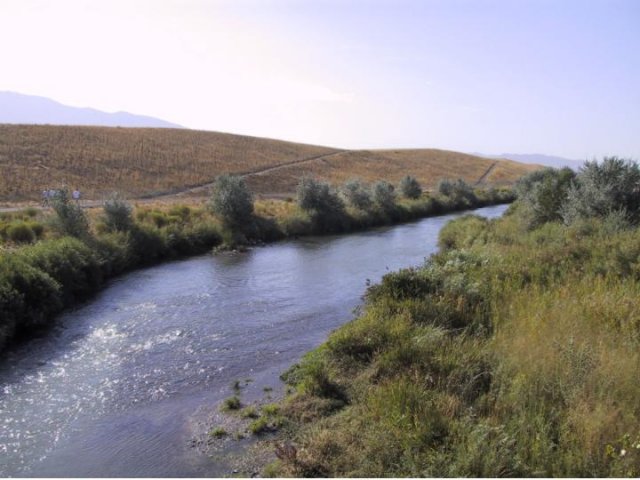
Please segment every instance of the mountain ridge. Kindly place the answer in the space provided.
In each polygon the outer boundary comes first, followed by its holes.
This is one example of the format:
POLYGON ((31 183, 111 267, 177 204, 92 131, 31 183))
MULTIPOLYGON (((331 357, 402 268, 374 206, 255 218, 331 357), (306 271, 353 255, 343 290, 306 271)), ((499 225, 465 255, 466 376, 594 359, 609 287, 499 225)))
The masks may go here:
POLYGON ((40 125, 98 126, 124 127, 139 128, 143 127, 156 128, 185 128, 180 125, 150 116, 134 114, 126 111, 106 112, 90 107, 78 107, 70 106, 44 96, 30 95, 8 91, 0 91, 0 123, 11 124, 40 125))

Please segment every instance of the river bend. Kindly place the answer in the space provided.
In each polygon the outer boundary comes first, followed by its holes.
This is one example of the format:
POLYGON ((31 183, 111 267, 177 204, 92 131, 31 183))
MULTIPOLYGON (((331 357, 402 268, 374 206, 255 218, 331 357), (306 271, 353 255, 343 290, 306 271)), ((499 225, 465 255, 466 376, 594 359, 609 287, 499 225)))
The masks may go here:
MULTIPOLYGON (((279 373, 323 341, 332 330, 352 318, 352 310, 360 304, 368 280, 374 283, 390 270, 416 265, 436 250, 438 230, 448 221, 462 214, 449 214, 407 224, 340 236, 313 237, 277 243, 238 254, 209 255, 164 264, 119 277, 87 304, 62 315, 53 331, 8 353, 0 365, 0 476, 127 476, 163 477, 172 476, 220 476, 225 474, 215 462, 189 449, 189 421, 201 405, 212 405, 231 394, 229 386, 236 379, 252 378, 256 389, 276 384, 279 373)), ((489 217, 501 216, 507 206, 481 208, 474 212, 489 217)))

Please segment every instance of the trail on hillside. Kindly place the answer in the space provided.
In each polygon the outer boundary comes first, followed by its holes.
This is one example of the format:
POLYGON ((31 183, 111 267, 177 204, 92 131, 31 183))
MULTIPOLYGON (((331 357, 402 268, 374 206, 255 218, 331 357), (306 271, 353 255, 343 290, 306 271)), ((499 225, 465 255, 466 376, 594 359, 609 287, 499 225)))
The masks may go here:
MULTIPOLYGON (((322 154, 282 163, 281 164, 235 173, 234 175, 245 177, 267 173, 292 166, 303 164, 309 162, 326 158, 347 152, 347 150, 339 150, 334 152, 326 154, 322 154)), ((202 191, 205 191, 211 187, 214 183, 214 181, 209 181, 205 183, 164 192, 149 194, 138 197, 140 199, 157 199, 164 198, 202 191)))
MULTIPOLYGON (((212 187, 215 181, 208 181, 201 184, 188 186, 172 190, 147 194, 132 198, 131 200, 146 202, 150 202, 162 199, 169 199, 173 197, 177 197, 192 193, 205 192, 212 187)), ((322 159, 347 152, 349 150, 338 150, 327 154, 322 154, 286 162, 276 165, 254 169, 233 174, 244 178, 254 175, 259 175, 281 169, 322 159)), ((0 207, 0 213, 5 212, 13 212, 22 210, 30 207, 44 209, 46 208, 39 205, 26 205, 22 206, 0 207)), ((102 206, 103 200, 84 200, 80 203, 83 208, 93 208, 102 206)))
POLYGON ((488 168, 482 176, 476 181, 475 186, 479 186, 482 182, 484 182, 493 170, 498 164, 498 162, 496 161, 488 167, 488 168))

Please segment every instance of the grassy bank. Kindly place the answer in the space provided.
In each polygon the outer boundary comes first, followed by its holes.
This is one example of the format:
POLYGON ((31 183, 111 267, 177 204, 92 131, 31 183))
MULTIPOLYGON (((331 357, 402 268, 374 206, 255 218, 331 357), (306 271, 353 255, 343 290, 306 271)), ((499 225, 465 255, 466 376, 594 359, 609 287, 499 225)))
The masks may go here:
POLYGON ((289 237, 353 231, 380 225, 396 223, 433 215, 508 201, 512 198, 509 191, 478 191, 472 200, 423 195, 420 199, 397 201, 391 209, 341 210, 338 214, 321 216, 301 210, 293 201, 258 201, 251 216, 240 225, 228 225, 204 206, 176 206, 165 208, 142 207, 130 212, 126 204, 122 204, 120 225, 103 212, 93 211, 87 219, 71 207, 63 210, 64 221, 54 213, 42 213, 35 210, 1 214, 0 219, 0 350, 49 326, 58 313, 97 292, 108 279, 127 271, 159 262, 210 251, 213 247, 228 248, 269 242, 289 237))
POLYGON ((489 221, 471 214, 448 224, 439 235, 442 251, 428 260, 424 266, 392 273, 370 289, 361 315, 333 333, 325 344, 308 354, 284 376, 297 391, 282 404, 283 415, 291 420, 283 437, 294 446, 264 473, 287 476, 374 477, 401 476, 453 477, 536 476, 553 477, 634 476, 640 475, 640 384, 636 381, 640 363, 640 234, 632 207, 637 196, 620 194, 620 179, 605 184, 607 195, 590 195, 608 173, 604 170, 582 175, 572 182, 564 182, 563 174, 539 175, 503 219, 489 221), (611 208, 586 208, 604 200, 611 201, 611 208), (568 194, 555 195, 564 183, 568 194), (575 217, 575 206, 584 213, 575 217))

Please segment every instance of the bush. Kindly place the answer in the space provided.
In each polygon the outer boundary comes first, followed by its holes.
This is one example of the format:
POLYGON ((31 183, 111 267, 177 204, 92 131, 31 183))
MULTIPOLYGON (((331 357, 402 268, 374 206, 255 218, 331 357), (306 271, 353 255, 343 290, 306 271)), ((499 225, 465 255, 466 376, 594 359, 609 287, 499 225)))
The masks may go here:
POLYGON ((632 223, 636 224, 640 222, 640 169, 635 162, 614 157, 605 157, 601 164, 594 161, 585 163, 576 177, 576 181, 568 190, 565 202, 561 213, 565 223, 570 224, 581 218, 598 217, 605 217, 616 211, 624 212, 632 223))
POLYGON ((214 184, 209 206, 212 212, 220 217, 228 226, 238 226, 250 219, 254 211, 253 198, 244 181, 241 177, 229 175, 223 175, 216 178, 214 184))
POLYGON ((17 222, 9 225, 6 231, 7 237, 10 241, 16 243, 30 243, 35 242, 36 236, 30 225, 24 222, 17 222))
POLYGON ((452 195, 454 183, 450 180, 445 178, 446 179, 441 179, 438 183, 437 189, 438 193, 442 195, 447 197, 452 195))
POLYGON ((318 181, 309 177, 303 177, 300 181, 297 187, 297 202, 301 209, 314 215, 324 215, 344 211, 344 205, 336 193, 332 191, 331 186, 327 183, 318 181))
POLYGON ((237 396, 233 396, 224 400, 220 410, 224 411, 239 410, 242 406, 240 398, 237 396))
POLYGON ((350 206, 359 210, 368 210, 372 205, 371 194, 369 188, 359 180, 349 180, 342 186, 341 193, 342 196, 350 206))
POLYGON ((567 197, 568 191, 575 176, 574 172, 568 168, 558 169, 547 168, 530 173, 521 178, 516 184, 515 191, 525 210, 525 215, 529 217, 529 225, 534 227, 547 222, 561 220, 561 210, 567 197))
POLYGON ((109 199, 104 202, 103 208, 105 216, 104 222, 108 230, 112 232, 117 231, 124 232, 130 230, 133 225, 132 208, 130 204, 124 200, 119 193, 113 193, 109 199))
POLYGON ((451 199, 458 208, 463 207, 468 207, 476 204, 477 198, 473 189, 472 186, 468 185, 463 179, 459 179, 454 182, 447 179, 442 179, 438 185, 438 192, 442 195, 451 199))
POLYGON ((328 184, 308 177, 303 177, 300 181, 297 188, 297 199, 299 207, 309 215, 312 225, 311 230, 316 233, 322 233, 342 231, 347 228, 346 222, 348 221, 344 208, 344 204, 336 192, 334 192, 328 184))
POLYGON ((54 225, 62 234, 72 236, 78 238, 85 238, 89 237, 89 224, 86 216, 81 207, 71 202, 69 196, 68 190, 64 188, 59 190, 53 201, 53 208, 57 218, 54 221, 54 225))
POLYGON ((53 313, 57 313, 62 307, 60 291, 60 284, 40 269, 13 255, 0 256, 0 322, 0 343, 6 343, 15 333, 24 333, 26 330, 44 325, 46 321, 53 313))
POLYGON ((102 282, 103 278, 100 262, 96 251, 77 239, 69 237, 45 242, 24 249, 15 255, 30 265, 44 272, 58 283, 63 303, 67 306, 95 291, 102 282))
POLYGON ((374 202, 376 206, 384 211, 389 211, 395 209, 396 206, 395 201, 395 197, 396 197, 393 185, 388 182, 384 181, 379 181, 374 184, 373 189, 373 196, 374 202))
POLYGON ((401 181, 399 187, 400 187, 400 191, 404 197, 411 199, 415 199, 419 198, 422 194, 422 189, 418 181, 414 177, 407 175, 401 181))
POLYGON ((148 264, 167 254, 168 250, 165 238, 158 229, 147 225, 136 225, 129 233, 130 254, 133 264, 148 264))

